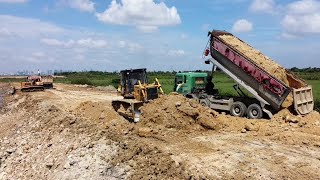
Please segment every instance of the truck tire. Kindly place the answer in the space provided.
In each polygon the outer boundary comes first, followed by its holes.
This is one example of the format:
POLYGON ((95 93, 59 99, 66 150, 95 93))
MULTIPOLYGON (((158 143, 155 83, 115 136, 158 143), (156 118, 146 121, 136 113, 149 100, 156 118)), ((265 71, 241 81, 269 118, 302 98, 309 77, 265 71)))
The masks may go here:
POLYGON ((206 99, 200 99, 199 103, 203 106, 205 107, 209 107, 209 104, 206 99))
POLYGON ((258 104, 252 104, 248 107, 247 111, 247 115, 249 119, 261 119, 263 116, 263 112, 261 108, 258 104))
POLYGON ((238 102, 234 102, 231 106, 230 109, 230 113, 232 116, 239 117, 243 117, 245 114, 247 110, 247 108, 245 104, 239 101, 236 101, 238 102))

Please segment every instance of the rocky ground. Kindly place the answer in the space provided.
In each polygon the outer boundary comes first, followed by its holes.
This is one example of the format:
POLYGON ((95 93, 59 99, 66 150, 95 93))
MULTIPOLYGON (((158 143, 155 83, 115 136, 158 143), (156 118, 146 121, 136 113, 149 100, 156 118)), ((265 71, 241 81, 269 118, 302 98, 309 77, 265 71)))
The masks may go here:
POLYGON ((320 179, 320 116, 318 112, 314 112, 305 117, 294 116, 287 110, 280 111, 272 120, 250 120, 242 118, 237 118, 215 112, 179 95, 170 95, 162 97, 146 105, 142 109, 141 122, 134 124, 129 122, 114 111, 111 105, 111 100, 119 98, 111 88, 94 88, 83 86, 76 86, 57 84, 55 89, 31 93, 18 93, 13 96, 6 96, 4 105, 0 113, 0 179, 320 179))

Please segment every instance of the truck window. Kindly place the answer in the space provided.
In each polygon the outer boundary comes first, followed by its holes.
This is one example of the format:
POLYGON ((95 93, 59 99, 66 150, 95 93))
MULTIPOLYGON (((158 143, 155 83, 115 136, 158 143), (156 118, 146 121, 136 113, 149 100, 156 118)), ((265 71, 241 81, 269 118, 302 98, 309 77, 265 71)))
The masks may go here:
POLYGON ((183 81, 181 76, 177 76, 175 82, 176 80, 176 84, 181 84, 183 81))
POLYGON ((197 77, 195 80, 195 84, 204 84, 204 77, 197 77))
POLYGON ((184 83, 188 82, 187 81, 187 77, 188 76, 184 75, 184 83))

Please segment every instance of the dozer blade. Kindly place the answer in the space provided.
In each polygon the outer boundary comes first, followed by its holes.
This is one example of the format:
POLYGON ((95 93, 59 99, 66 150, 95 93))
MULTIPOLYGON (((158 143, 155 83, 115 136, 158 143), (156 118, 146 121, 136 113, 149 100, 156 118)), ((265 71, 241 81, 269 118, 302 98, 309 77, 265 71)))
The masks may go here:
POLYGON ((142 101, 138 101, 134 99, 123 99, 121 100, 114 100, 112 101, 112 105, 116 112, 117 112, 122 116, 134 122, 139 122, 140 120, 140 107, 144 106, 142 101))
POLYGON ((39 87, 35 86, 33 87, 25 87, 21 88, 21 91, 24 92, 31 92, 40 91, 44 91, 44 87, 40 86, 39 87))

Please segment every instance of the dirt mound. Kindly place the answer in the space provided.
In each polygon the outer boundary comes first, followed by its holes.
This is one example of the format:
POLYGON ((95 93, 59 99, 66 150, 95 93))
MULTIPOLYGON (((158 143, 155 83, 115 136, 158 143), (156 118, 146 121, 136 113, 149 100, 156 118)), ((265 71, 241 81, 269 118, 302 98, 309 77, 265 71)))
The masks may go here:
POLYGON ((158 133, 165 129, 174 129, 179 131, 196 132, 203 132, 204 130, 227 131, 234 131, 239 132, 244 130, 249 131, 259 131, 260 126, 264 126, 269 122, 266 120, 250 120, 243 118, 234 117, 229 115, 220 114, 217 112, 207 107, 203 107, 198 103, 193 100, 184 97, 181 95, 170 94, 172 95, 164 96, 152 102, 147 104, 141 109, 142 115, 141 120, 138 125, 145 127, 139 129, 138 134, 142 136, 147 136, 147 134, 158 133))
POLYGON ((185 98, 181 95, 172 94, 167 96, 163 96, 149 103, 142 107, 141 112, 142 117, 141 118, 140 124, 147 127, 154 128, 155 126, 159 128, 172 128, 180 130, 191 130, 212 129, 217 130, 221 128, 222 122, 217 118, 219 114, 213 110, 202 106, 198 103, 193 100, 185 98))
POLYGON ((13 89, 13 86, 9 83, 0 83, 0 108, 4 106, 5 104, 5 97, 8 95, 13 94, 15 93, 15 89, 13 89))
POLYGON ((117 166, 112 166, 110 162, 111 158, 117 153, 118 147, 112 142, 104 138, 102 130, 96 124, 86 120, 86 118, 77 116, 74 113, 50 103, 35 98, 28 94, 20 94, 5 107, 9 110, 4 114, 0 114, 0 121, 1 125, 0 132, 0 179, 91 179, 122 179, 127 177, 129 169, 125 164, 117 166))
MULTIPOLYGON (((280 65, 273 60, 263 54, 249 45, 237 38, 233 36, 229 35, 221 35, 223 36, 218 36, 222 39, 229 45, 244 55, 249 58, 261 67, 267 72, 284 83, 288 86, 294 88, 298 88, 305 87, 307 84, 302 80, 297 77, 292 73, 288 71, 280 65)), ((291 106, 293 102, 293 98, 292 94, 290 94, 285 101, 282 106, 287 107, 291 106)))

